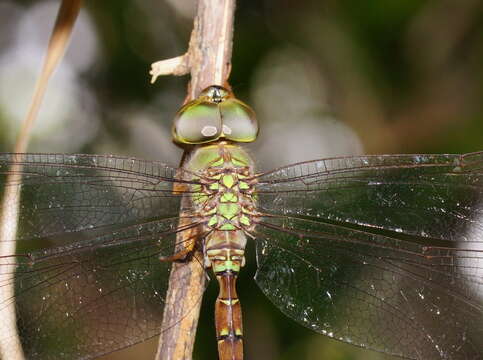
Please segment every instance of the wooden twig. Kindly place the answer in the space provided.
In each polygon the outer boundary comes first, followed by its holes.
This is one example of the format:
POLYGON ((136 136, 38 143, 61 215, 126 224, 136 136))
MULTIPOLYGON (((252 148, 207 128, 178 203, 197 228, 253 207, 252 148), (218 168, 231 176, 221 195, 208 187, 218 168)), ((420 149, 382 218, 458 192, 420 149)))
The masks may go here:
POLYGON ((189 72, 188 57, 187 54, 173 58, 159 61, 152 64, 150 74, 152 75, 151 84, 155 82, 158 76, 167 75, 174 75, 178 76, 188 74, 189 72))
MULTIPOLYGON (((0 319, 2 319, 1 333, 10 335, 1 337, 8 340, 0 342, 0 359, 20 360, 24 358, 23 351, 16 324, 16 316, 14 278, 15 274, 16 262, 12 256, 17 248, 15 240, 17 231, 20 200, 20 189, 15 186, 6 186, 1 204, 0 225, 0 262, 1 266, 0 277, 0 319)), ((52 32, 43 66, 35 87, 34 94, 26 116, 23 122, 16 141, 14 152, 18 153, 26 151, 33 124, 37 116, 50 78, 63 56, 75 22, 81 6, 81 0, 63 0, 60 6, 55 24, 52 32)), ((14 164, 11 168, 5 183, 20 183, 22 166, 14 164)))
POLYGON ((186 54, 170 59, 158 61, 151 66, 152 83, 161 75, 180 75, 191 74, 191 81, 188 100, 195 98, 203 89, 211 85, 218 85, 227 86, 227 81, 231 68, 231 61, 235 0, 199 0, 197 14, 194 20, 194 28, 192 33, 188 50, 186 54))
MULTIPOLYGON (((231 67, 231 61, 235 0, 199 0, 188 52, 182 56, 176 58, 153 63, 151 73, 154 81, 158 75, 180 75, 190 72, 191 80, 186 101, 193 99, 205 88, 211 85, 220 85, 228 87, 227 81, 231 67)), ((164 311, 163 322, 156 360, 191 360, 193 350, 197 325, 206 276, 203 267, 203 256, 198 251, 192 261, 184 263, 173 263, 171 271, 168 292, 164 311)), ((183 231, 177 241, 178 245, 187 243, 186 238, 193 235, 183 231)), ((189 153, 185 153, 184 159, 189 158, 189 153)), ((186 199, 182 203, 182 209, 186 199)))

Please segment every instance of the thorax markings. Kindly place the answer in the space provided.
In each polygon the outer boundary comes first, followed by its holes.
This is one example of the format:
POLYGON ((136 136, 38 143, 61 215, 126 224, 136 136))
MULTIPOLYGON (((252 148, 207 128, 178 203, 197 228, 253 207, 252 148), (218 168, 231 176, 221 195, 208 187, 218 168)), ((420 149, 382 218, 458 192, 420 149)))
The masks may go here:
POLYGON ((254 193, 254 182, 251 178, 251 171, 250 167, 231 158, 228 162, 221 157, 214 165, 205 169, 200 177, 200 185, 196 185, 193 190, 192 199, 196 209, 197 215, 203 219, 207 230, 229 231, 240 230, 249 231, 254 228, 251 218, 255 211, 256 203, 256 197, 254 193))

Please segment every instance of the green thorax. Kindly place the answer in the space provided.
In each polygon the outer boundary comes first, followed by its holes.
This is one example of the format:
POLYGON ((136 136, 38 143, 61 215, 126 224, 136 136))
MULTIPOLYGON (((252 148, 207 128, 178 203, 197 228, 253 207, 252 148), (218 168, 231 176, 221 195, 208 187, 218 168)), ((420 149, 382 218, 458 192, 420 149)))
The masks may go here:
POLYGON ((250 157, 241 147, 223 142, 205 146, 196 149, 185 167, 192 174, 191 178, 199 181, 201 185, 191 185, 191 197, 198 216, 202 217, 210 229, 227 231, 242 230, 249 230, 251 225, 250 216, 253 212, 255 207, 255 201, 253 193, 253 163, 250 157))
POLYGON ((199 217, 204 225, 203 233, 206 233, 205 248, 207 255, 221 255, 219 250, 223 250, 223 256, 227 255, 226 250, 229 249, 242 257, 246 242, 246 234, 253 230, 252 215, 255 211, 256 201, 253 191, 253 162, 250 157, 241 147, 221 141, 221 142, 199 147, 192 153, 185 166, 189 178, 200 182, 200 184, 190 185, 191 199, 194 210, 194 216, 199 217))

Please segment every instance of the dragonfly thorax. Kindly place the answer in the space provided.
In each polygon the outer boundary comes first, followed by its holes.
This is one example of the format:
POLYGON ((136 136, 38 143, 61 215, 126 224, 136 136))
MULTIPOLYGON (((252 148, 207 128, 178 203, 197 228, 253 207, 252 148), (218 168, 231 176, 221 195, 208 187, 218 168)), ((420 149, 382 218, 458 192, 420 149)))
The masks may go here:
MULTIPOLYGON (((256 214, 256 198, 254 194, 253 168, 251 159, 245 151, 237 146, 224 143, 202 147, 197 150, 188 162, 188 169, 194 173, 191 180, 196 180, 196 184, 191 185, 191 199, 194 211, 194 216, 198 218, 203 225, 203 233, 207 235, 204 241, 204 246, 207 251, 212 250, 227 249, 244 250, 246 242, 246 234, 251 232, 254 228, 254 218, 256 214)), ((233 254, 225 254, 224 256, 230 256, 233 254)))
POLYGON ((233 231, 240 230, 248 232, 254 228, 253 218, 256 214, 256 204, 254 192, 254 182, 252 178, 253 173, 251 160, 245 152, 237 146, 226 144, 219 144, 201 148, 196 151, 194 156, 190 159, 189 164, 196 169, 198 184, 191 185, 191 197, 196 216, 202 219, 206 232, 215 231, 233 231))
POLYGON ((244 230, 248 230, 254 226, 251 220, 255 207, 252 185, 245 181, 248 168, 242 168, 239 174, 238 169, 230 168, 225 168, 215 171, 210 180, 205 184, 201 186, 202 190, 192 198, 200 204, 200 215, 207 220, 206 226, 211 229, 225 231, 244 230))

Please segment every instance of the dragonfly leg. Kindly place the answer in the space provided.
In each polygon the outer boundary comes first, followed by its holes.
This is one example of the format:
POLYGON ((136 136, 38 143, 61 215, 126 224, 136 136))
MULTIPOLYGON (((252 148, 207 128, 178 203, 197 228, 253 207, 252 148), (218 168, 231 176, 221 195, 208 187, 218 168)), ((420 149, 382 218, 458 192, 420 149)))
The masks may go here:
POLYGON ((170 256, 159 256, 159 260, 163 262, 184 262, 190 259, 190 258, 194 251, 196 243, 196 239, 191 239, 188 243, 186 247, 170 256))

